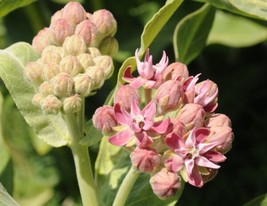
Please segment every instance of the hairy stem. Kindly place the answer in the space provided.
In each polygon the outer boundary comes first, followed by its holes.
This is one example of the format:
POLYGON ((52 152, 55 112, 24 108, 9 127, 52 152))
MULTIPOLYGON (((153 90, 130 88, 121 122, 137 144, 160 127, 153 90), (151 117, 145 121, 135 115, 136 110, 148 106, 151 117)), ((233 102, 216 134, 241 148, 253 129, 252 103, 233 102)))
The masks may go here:
POLYGON ((113 203, 113 206, 124 206, 128 197, 129 194, 133 186, 138 178, 140 174, 139 172, 133 169, 133 167, 131 167, 124 179, 116 195, 115 199, 113 203))

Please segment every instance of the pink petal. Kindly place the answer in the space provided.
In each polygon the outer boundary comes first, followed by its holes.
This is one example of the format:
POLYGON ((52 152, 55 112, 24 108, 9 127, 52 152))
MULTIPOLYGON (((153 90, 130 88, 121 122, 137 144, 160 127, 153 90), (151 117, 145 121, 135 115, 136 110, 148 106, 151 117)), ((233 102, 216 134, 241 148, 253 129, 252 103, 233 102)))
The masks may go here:
POLYGON ((110 137, 109 138, 109 142, 114 145, 121 146, 126 145, 130 140, 133 136, 134 135, 133 131, 129 128, 126 129, 110 137))
POLYGON ((121 108, 121 107, 118 103, 114 105, 114 111, 116 120, 121 124, 127 126, 132 124, 132 119, 130 114, 121 108))
POLYGON ((137 143, 138 147, 145 148, 150 146, 153 142, 152 138, 145 133, 147 132, 139 132, 141 133, 136 133, 135 135, 137 139, 136 145, 137 143))
POLYGON ((130 84, 132 87, 137 88, 138 88, 144 85, 147 81, 147 80, 140 76, 136 77, 138 78, 133 79, 131 83, 130 84))
POLYGON ((207 128, 199 128, 195 130, 195 134, 197 142, 202 142, 206 141, 210 133, 210 130, 207 128))
POLYGON ((156 102, 152 100, 153 101, 150 101, 142 111, 142 113, 144 117, 147 120, 145 121, 154 122, 153 120, 156 112, 156 102))
POLYGON ((181 138, 181 137, 174 133, 173 132, 169 138, 168 136, 165 140, 165 143, 172 149, 174 150, 178 148, 184 147, 185 146, 181 138))
POLYGON ((199 157, 195 158, 195 163, 200 166, 209 168, 216 169, 220 168, 220 166, 215 164, 207 159, 206 157, 202 156, 197 156, 199 157))
POLYGON ((131 114, 132 118, 133 118, 138 115, 142 114, 140 109, 136 101, 131 101, 131 114))
POLYGON ((203 181, 202 176, 201 176, 197 165, 195 165, 193 161, 189 160, 191 161, 186 161, 185 164, 187 172, 189 179, 189 183, 194 186, 198 187, 202 187, 203 185, 203 181))
POLYGON ((152 129, 158 133, 159 134, 164 134, 167 130, 170 124, 170 119, 168 118, 164 120, 163 121, 154 123, 154 126, 153 124, 152 129))
POLYGON ((220 152, 214 151, 210 151, 206 153, 202 156, 204 156, 209 160, 216 163, 222 162, 226 160, 226 157, 222 154, 220 152))

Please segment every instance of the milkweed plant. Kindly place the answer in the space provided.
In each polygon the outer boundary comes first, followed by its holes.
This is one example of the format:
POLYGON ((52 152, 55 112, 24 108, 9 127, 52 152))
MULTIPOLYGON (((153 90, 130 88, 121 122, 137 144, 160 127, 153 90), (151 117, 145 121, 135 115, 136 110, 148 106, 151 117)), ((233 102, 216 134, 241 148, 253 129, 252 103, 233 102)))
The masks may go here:
MULTIPOLYGON (((227 114, 216 112, 220 101, 218 85, 211 79, 203 79, 203 73, 192 74, 188 65, 201 51, 206 45, 208 33, 202 29, 209 31, 216 9, 217 3, 205 3, 197 10, 180 20, 175 32, 180 38, 174 38, 174 48, 176 60, 172 62, 167 50, 161 50, 161 58, 157 59, 150 48, 155 38, 175 12, 178 12, 183 0, 168 0, 146 24, 141 37, 141 44, 132 51, 132 56, 125 59, 119 69, 114 62, 120 43, 115 36, 120 24, 110 11, 103 8, 90 13, 78 2, 70 2, 52 15, 49 25, 38 32, 30 43, 18 42, 0 51, 1 68, 0 75, 21 114, 39 139, 53 147, 69 147, 73 156, 82 205, 86 206, 161 205, 179 205, 179 199, 182 195, 185 184, 200 188, 216 177, 227 158, 227 153, 231 149, 234 136, 231 126, 231 121, 227 114), (112 75, 117 75, 117 82, 101 107, 97 108, 89 121, 85 116, 85 110, 96 93, 101 93, 101 88, 112 75), (92 161, 89 150, 96 145, 98 149, 97 161, 92 161)), ((231 6, 229 1, 225 6, 229 11, 261 18, 260 14, 241 9, 237 0, 231 6)), ((19 205, 4 189, 2 205, 19 205)))

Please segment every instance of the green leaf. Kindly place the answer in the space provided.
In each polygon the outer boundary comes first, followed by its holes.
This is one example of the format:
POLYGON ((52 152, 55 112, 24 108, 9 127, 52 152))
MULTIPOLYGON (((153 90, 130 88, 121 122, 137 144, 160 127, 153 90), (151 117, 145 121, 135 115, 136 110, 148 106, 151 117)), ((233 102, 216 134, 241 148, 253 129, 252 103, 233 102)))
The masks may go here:
POLYGON ((27 5, 32 3, 33 2, 37 0, 1 0, 0 3, 0 17, 3 16, 7 15, 10 12, 16 9, 27 5))
POLYGON ((34 50, 30 45, 26 43, 21 42, 15 44, 4 50, 0 50, 0 76, 4 82, 16 104, 19 110, 22 114, 26 121, 34 130, 39 138, 43 140, 50 145, 55 147, 59 147, 67 144, 70 138, 65 122, 60 114, 54 115, 44 115, 40 108, 37 107, 32 104, 32 98, 36 91, 32 84, 31 84, 23 78, 23 71, 24 67, 28 62, 35 61, 38 57, 37 53, 34 50))
POLYGON ((143 55, 147 49, 164 26, 183 1, 184 0, 168 0, 164 6, 158 11, 146 25, 143 32, 141 36, 141 46, 139 51, 139 55, 143 55))
POLYGON ((93 124, 92 119, 89 120, 89 121, 85 123, 84 130, 86 134, 86 136, 80 140, 80 144, 89 146, 93 145, 97 143, 101 140, 102 136, 103 136, 101 132, 96 129, 93 124))
POLYGON ((267 40, 267 28, 250 20, 249 19, 223 12, 219 10, 216 13, 214 22, 210 33, 208 39, 208 44, 212 44, 216 43, 221 44, 232 47, 242 47, 251 46, 267 40))
POLYGON ((259 196, 248 202, 249 203, 244 204, 244 206, 267 206, 267 194, 266 194, 259 196))
POLYGON ((1 183, 0 184, 0 205, 5 206, 19 206, 19 205, 7 192, 1 183))
POLYGON ((217 8, 227 10, 231 12, 245 16, 263 20, 267 20, 267 2, 264 0, 196 0, 198 1, 210 3, 212 5, 217 8))
POLYGON ((193 59, 197 57, 206 45, 206 41, 214 18, 215 9, 208 4, 206 4, 198 10, 188 15, 181 20, 177 25, 174 34, 174 45, 175 55, 175 59, 186 64, 190 63, 193 59))

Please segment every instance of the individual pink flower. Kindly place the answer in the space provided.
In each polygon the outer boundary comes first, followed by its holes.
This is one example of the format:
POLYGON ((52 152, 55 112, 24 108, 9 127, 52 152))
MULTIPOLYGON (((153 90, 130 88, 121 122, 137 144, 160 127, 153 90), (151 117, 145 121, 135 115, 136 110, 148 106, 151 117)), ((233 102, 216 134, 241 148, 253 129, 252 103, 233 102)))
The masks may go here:
POLYGON ((115 113, 115 117, 119 124, 120 124, 126 127, 123 130, 114 135, 109 138, 109 142, 115 145, 120 146, 126 145, 135 135, 137 142, 137 144, 141 147, 147 146, 153 142, 152 138, 146 132, 158 134, 164 134, 167 130, 169 125, 170 119, 163 120, 165 121, 154 122, 154 118, 156 113, 156 103, 152 100, 142 111, 134 100, 132 101, 130 113, 123 109, 119 104, 115 104, 114 109, 115 113))
MULTIPOLYGON (((190 131, 189 135, 186 139, 178 136, 178 135, 173 134, 170 138, 166 139, 166 144, 178 155, 183 158, 185 168, 188 178, 190 184, 198 187, 202 187, 204 183, 201 173, 201 168, 217 169, 221 167, 217 163, 223 162, 226 158, 224 155, 218 152, 214 148, 219 145, 224 141, 224 137, 214 139, 211 141, 209 141, 211 133, 210 129, 204 128, 198 128, 190 131)), ((179 165, 180 162, 176 163, 174 158, 173 163, 175 165, 179 165)))
POLYGON ((168 57, 167 57, 165 52, 164 51, 161 59, 160 62, 153 66, 152 57, 150 54, 149 56, 149 50, 146 52, 144 61, 142 63, 140 60, 138 56, 138 51, 137 49, 135 53, 135 57, 137 64, 137 70, 139 74, 138 78, 134 78, 131 73, 131 67, 127 68, 124 74, 124 79, 128 82, 130 82, 130 85, 136 88, 143 86, 148 89, 154 88, 158 88, 159 86, 163 81, 163 73, 166 68, 168 64, 168 57))

